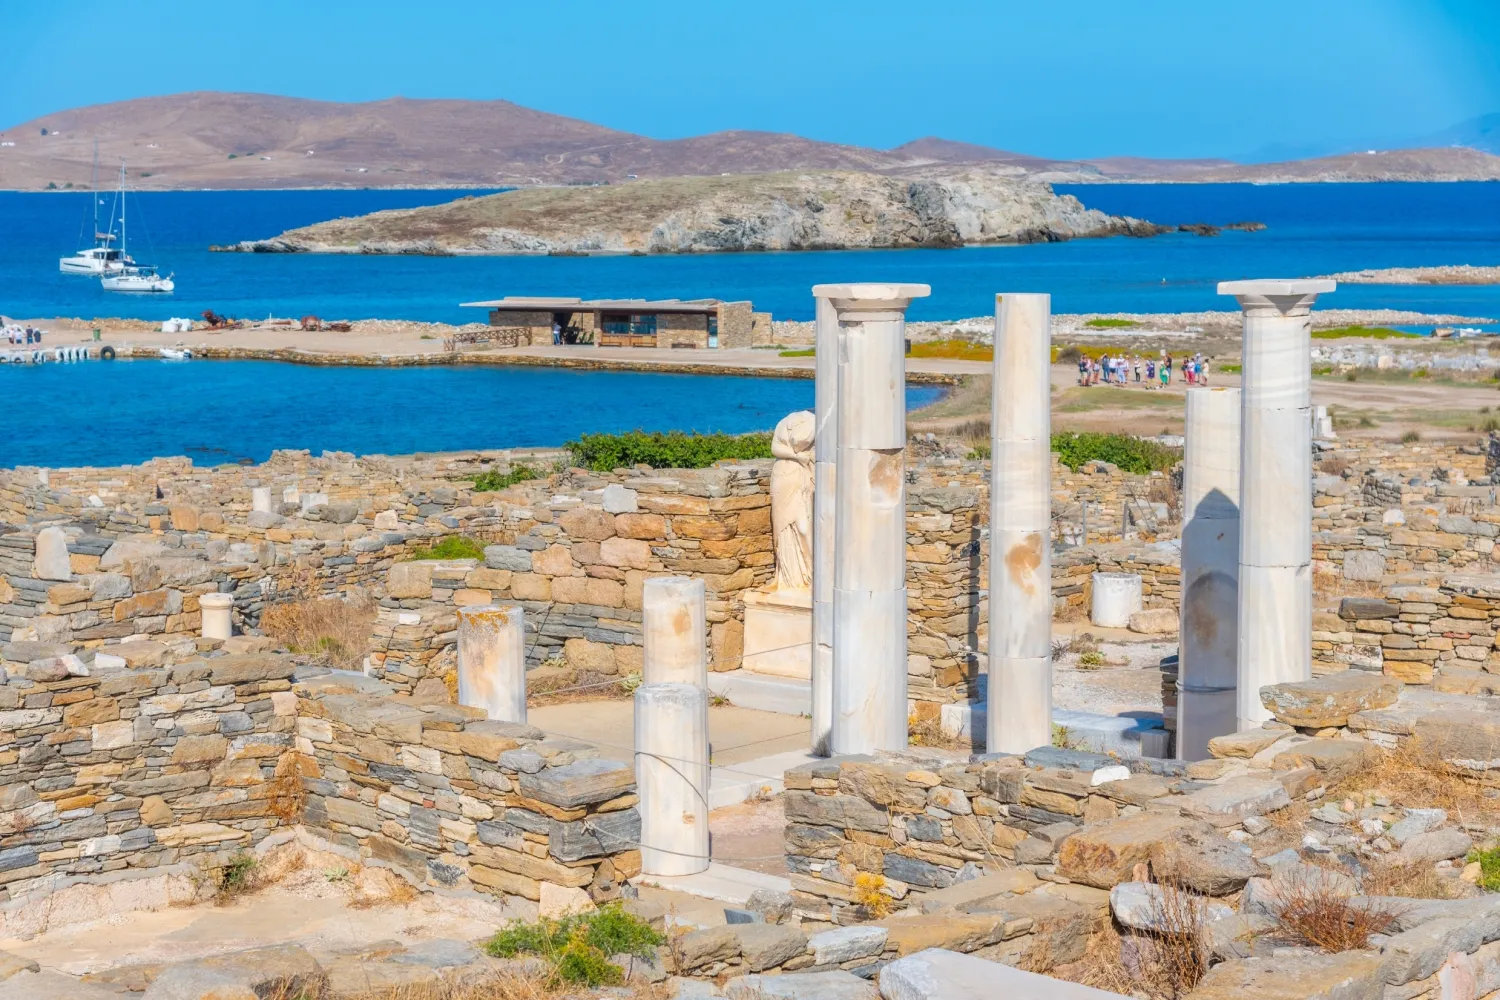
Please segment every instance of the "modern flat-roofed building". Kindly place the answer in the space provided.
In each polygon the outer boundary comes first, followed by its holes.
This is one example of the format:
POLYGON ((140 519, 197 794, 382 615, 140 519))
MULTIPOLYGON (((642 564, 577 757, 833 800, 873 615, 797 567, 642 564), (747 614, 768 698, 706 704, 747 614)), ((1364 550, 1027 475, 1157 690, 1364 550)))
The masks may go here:
POLYGON ((714 299, 685 300, 603 299, 599 300, 559 297, 508 296, 503 299, 461 303, 463 307, 488 308, 490 326, 498 329, 496 340, 517 346, 564 344, 611 346, 687 348, 746 348, 770 341, 770 314, 755 314, 749 301, 728 302, 714 299))

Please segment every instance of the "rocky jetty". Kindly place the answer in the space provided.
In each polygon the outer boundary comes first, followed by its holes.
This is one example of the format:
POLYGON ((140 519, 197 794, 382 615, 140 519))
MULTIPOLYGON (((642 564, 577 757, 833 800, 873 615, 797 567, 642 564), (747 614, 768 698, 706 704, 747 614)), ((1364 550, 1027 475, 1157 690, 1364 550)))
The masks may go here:
POLYGON ((1370 269, 1334 274, 1329 277, 1341 283, 1356 284, 1413 285, 1420 284, 1443 285, 1483 285, 1500 284, 1500 266, 1446 265, 1441 266, 1370 269))
POLYGON ((729 251, 954 247, 969 244, 1050 242, 1082 237, 1155 234, 1175 229, 1087 208, 1071 195, 1056 195, 1049 186, 979 170, 958 170, 941 179, 911 180, 868 173, 828 171, 666 179, 603 187, 526 189, 414 209, 386 211, 294 229, 271 239, 253 240, 214 249, 239 251, 401 254, 472 254, 675 253, 729 251))

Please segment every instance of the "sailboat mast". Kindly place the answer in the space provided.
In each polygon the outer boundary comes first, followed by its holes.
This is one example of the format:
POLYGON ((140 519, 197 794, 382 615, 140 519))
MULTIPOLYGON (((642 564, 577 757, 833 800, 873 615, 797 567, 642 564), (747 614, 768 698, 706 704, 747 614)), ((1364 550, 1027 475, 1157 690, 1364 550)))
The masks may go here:
POLYGON ((90 196, 93 203, 93 215, 94 219, 93 242, 97 245, 99 241, 98 214, 97 176, 98 160, 98 143, 96 135, 94 139, 93 160, 91 171, 90 196))
POLYGON ((123 258, 126 247, 126 202, 125 191, 126 169, 124 161, 122 160, 120 171, 119 191, 120 205, 121 237, 120 247, 123 258))

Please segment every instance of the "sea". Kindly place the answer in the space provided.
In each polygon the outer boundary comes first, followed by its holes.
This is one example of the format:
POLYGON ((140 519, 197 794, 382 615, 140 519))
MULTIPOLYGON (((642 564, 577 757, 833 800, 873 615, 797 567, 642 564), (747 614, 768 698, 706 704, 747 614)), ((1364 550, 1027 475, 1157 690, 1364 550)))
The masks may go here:
MULTIPOLYGON (((266 237, 316 221, 448 201, 469 192, 452 190, 185 191, 130 195, 130 254, 175 275, 178 291, 168 297, 105 293, 94 280, 59 273, 56 260, 89 243, 93 198, 114 199, 110 192, 0 193, 0 315, 31 319, 62 317, 198 318, 205 309, 236 317, 394 318, 458 323, 484 320, 484 312, 461 303, 513 295, 747 299, 780 319, 812 319, 812 285, 855 280, 930 283, 932 296, 912 303, 910 318, 939 320, 987 315, 999 291, 1050 292, 1054 312, 1176 312, 1232 308, 1214 288, 1219 280, 1317 275, 1368 268, 1457 264, 1500 264, 1500 183, 1265 184, 1059 186, 1091 207, 1163 223, 1262 221, 1264 232, 1077 240, 1060 243, 940 250, 843 251, 588 257, 441 257, 215 253, 208 246, 266 237)), ((114 464, 182 453, 204 463, 265 458, 276 447, 384 453, 556 445, 588 430, 745 430, 769 428, 782 414, 811 405, 811 383, 798 380, 495 368, 313 368, 266 362, 130 362, 0 367, 0 395, 7 417, 0 439, 0 465, 114 464)), ((1345 285, 1319 305, 1500 317, 1500 286, 1345 285)), ((913 387, 908 405, 930 401, 938 390, 913 387)))

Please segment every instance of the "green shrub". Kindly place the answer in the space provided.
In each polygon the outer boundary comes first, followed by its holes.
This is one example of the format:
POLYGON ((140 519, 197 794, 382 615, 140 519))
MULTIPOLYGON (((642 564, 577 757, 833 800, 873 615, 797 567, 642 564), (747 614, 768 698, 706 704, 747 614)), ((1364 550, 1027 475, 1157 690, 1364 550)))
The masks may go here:
POLYGON ((814 357, 816 353, 814 349, 791 349, 789 350, 783 350, 779 352, 779 357, 814 357))
POLYGON ((1407 337, 1416 337, 1421 335, 1385 327, 1368 327, 1356 325, 1312 331, 1311 335, 1312 339, 1331 339, 1356 338, 1385 339, 1407 337))
POLYGON ((769 433, 734 435, 720 433, 646 432, 638 430, 622 434, 583 434, 578 441, 567 442, 575 464, 593 471, 603 472, 641 464, 654 468, 706 468, 721 460, 745 460, 771 457, 769 433))
POLYGON ((622 970, 608 962, 608 957, 617 954, 629 954, 649 959, 666 938, 647 923, 617 905, 608 905, 595 912, 532 922, 515 921, 495 934, 485 945, 486 952, 494 957, 511 958, 521 954, 535 954, 551 963, 558 978, 566 982, 593 987, 620 983, 622 970))
POLYGON ((216 898, 221 903, 226 903, 251 890, 254 884, 254 877, 258 862, 254 855, 246 852, 239 852, 233 856, 219 872, 216 898))
POLYGON ((484 556, 484 543, 468 536, 448 536, 431 546, 420 546, 408 551, 406 561, 441 559, 445 560, 473 558, 481 560, 484 556))
POLYGON ((1480 876, 1477 882, 1478 887, 1488 892, 1500 892, 1500 847, 1483 850, 1472 850, 1465 860, 1469 863, 1480 863, 1480 876))
POLYGON ((1091 328, 1100 329, 1123 328, 1132 328, 1139 325, 1137 321, 1125 319, 1111 318, 1095 318, 1085 321, 1084 325, 1091 328))
POLYGON ((493 492, 502 490, 521 482, 545 478, 549 473, 526 464, 513 464, 508 472, 502 473, 494 469, 475 475, 472 479, 475 491, 493 492))
POLYGON ((1127 473, 1142 474, 1153 471, 1169 471, 1181 459, 1181 450, 1124 434, 1091 432, 1065 432, 1052 435, 1051 450, 1058 454, 1061 463, 1075 470, 1088 461, 1102 461, 1114 464, 1127 473))

